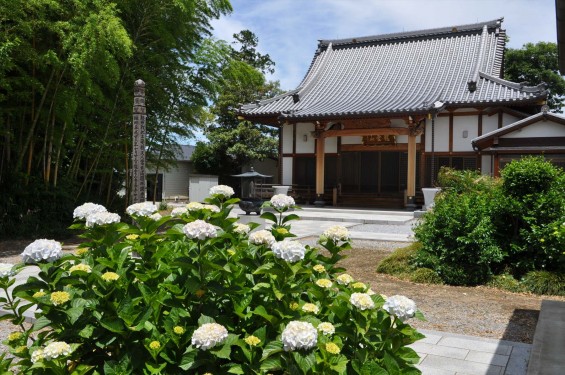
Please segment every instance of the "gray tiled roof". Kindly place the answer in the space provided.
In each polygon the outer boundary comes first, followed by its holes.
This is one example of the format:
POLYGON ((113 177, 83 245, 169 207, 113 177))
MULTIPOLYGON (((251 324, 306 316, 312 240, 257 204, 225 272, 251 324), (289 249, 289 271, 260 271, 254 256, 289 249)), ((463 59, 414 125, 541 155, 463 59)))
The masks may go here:
POLYGON ((298 88, 274 98, 242 106, 239 112, 247 117, 282 117, 293 121, 322 118, 365 117, 363 116, 426 113, 435 101, 440 100, 450 106, 488 105, 493 103, 514 104, 536 101, 546 96, 545 86, 527 87, 501 79, 505 33, 501 28, 501 19, 481 23, 451 27, 366 37, 334 40, 321 40, 308 72, 298 88))
POLYGON ((518 121, 480 136, 473 139, 472 142, 473 147, 477 149, 482 149, 490 145, 491 145, 493 139, 497 138, 525 127, 537 122, 548 120, 565 125, 565 115, 543 111, 518 121))

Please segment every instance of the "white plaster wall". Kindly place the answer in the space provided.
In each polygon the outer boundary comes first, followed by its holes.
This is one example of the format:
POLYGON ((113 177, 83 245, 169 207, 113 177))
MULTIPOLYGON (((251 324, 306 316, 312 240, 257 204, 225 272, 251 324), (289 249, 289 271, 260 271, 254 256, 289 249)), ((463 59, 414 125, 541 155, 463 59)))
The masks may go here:
POLYGON ((341 143, 344 144, 362 144, 362 137, 360 136, 343 136, 345 137, 341 137, 341 143))
POLYGON ((293 162, 293 158, 291 157, 283 157, 282 160, 282 184, 285 185, 290 185, 292 184, 293 162))
POLYGON ((337 153, 337 137, 332 137, 328 138, 325 138, 325 146, 324 144, 326 154, 331 153, 337 153))
POLYGON ((189 180, 189 174, 191 173, 190 162, 177 162, 176 167, 172 167, 168 172, 164 172, 163 179, 163 197, 180 196, 188 196, 189 180))
POLYGON ((502 119, 503 126, 507 126, 508 125, 516 122, 521 120, 523 118, 521 118, 504 113, 503 114, 503 121, 502 119))
POLYGON ((453 152, 469 152, 474 150, 470 141, 478 136, 478 116, 454 116, 453 131, 453 152), (467 138, 463 138, 463 134, 466 130, 467 134, 467 138))
POLYGON ((491 116, 485 115, 483 115, 482 120, 482 135, 489 133, 498 129, 498 116, 499 115, 495 114, 491 116))
POLYGON ((293 125, 291 124, 284 124, 282 130, 282 152, 285 153, 292 153, 293 151, 293 125))
MULTIPOLYGON (((399 144, 404 144, 408 143, 408 136, 406 135, 397 135, 396 138, 396 143, 399 144)), ((419 142, 418 139, 417 142, 419 142)))
MULTIPOLYGON (((434 150, 437 152, 445 152, 449 151, 449 117, 437 117, 435 121, 435 133, 434 150)), ((427 119, 426 124, 426 135, 425 139, 426 143, 425 151, 430 153, 431 149, 432 129, 432 121, 427 119)))
POLYGON ((481 167, 481 173, 484 175, 492 175, 492 156, 490 155, 482 155, 481 158, 481 164, 480 169, 481 167))
POLYGON ((520 138, 543 137, 565 137, 565 126, 551 121, 540 121, 502 136, 501 138, 520 138))
POLYGON ((402 119, 391 119, 391 127, 395 127, 398 128, 400 127, 405 128, 407 127, 406 122, 402 119))
POLYGON ((314 124, 310 123, 296 123, 296 153, 315 153, 315 139, 312 137, 311 132, 314 131, 314 124), (307 142, 304 141, 304 135, 306 135, 307 142))

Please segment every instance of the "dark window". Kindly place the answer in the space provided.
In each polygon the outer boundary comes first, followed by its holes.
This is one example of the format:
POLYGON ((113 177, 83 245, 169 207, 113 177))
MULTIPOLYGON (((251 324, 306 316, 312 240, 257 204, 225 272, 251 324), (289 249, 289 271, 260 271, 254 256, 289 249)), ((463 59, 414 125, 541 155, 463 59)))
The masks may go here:
POLYGON ((449 167, 458 170, 477 170, 477 158, 474 156, 464 157, 466 156, 435 156, 434 159, 435 160, 434 167, 434 180, 432 184, 431 179, 432 159, 430 155, 426 155, 426 172, 424 177, 425 185, 424 187, 428 187, 433 186, 437 183, 437 176, 439 171, 442 166, 449 167))

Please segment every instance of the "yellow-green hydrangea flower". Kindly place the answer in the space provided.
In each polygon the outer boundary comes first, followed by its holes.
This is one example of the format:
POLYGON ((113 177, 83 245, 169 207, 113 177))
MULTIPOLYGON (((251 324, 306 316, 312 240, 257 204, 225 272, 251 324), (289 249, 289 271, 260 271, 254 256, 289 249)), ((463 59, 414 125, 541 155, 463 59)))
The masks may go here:
POLYGON ((293 310, 297 310, 299 308, 299 304, 296 302, 291 302, 289 305, 290 309, 293 310))
POLYGON ((106 272, 101 276, 103 280, 108 282, 113 281, 115 281, 119 279, 119 275, 117 273, 113 272, 106 272))
POLYGON ((319 307, 316 305, 312 303, 306 303, 302 306, 302 310, 305 312, 309 313, 318 314, 319 310, 319 307))
POLYGON ((23 334, 20 332, 13 332, 9 334, 7 339, 8 339, 9 343, 10 342, 16 341, 22 338, 23 334))
POLYGON ((257 346, 261 341, 259 338, 253 335, 251 335, 247 337, 243 340, 249 345, 252 346, 257 346))
POLYGON ((173 329, 174 333, 178 335, 182 335, 185 331, 185 329, 183 327, 179 326, 175 326, 173 329))
POLYGON ((19 346, 13 351, 17 354, 22 354, 28 349, 27 346, 19 346))
POLYGON ((285 228, 277 228, 276 231, 278 233, 284 235, 284 234, 288 234, 290 232, 285 228))
POLYGON ((357 283, 353 283, 352 286, 355 289, 366 289, 366 284, 365 284, 361 282, 355 282, 357 283))
POLYGON ((126 236, 127 241, 128 240, 133 240, 131 241, 138 239, 139 237, 139 235, 135 234, 130 234, 126 236))
POLYGON ((327 352, 333 354, 338 354, 340 353, 340 349, 339 346, 332 342, 329 342, 328 344, 327 342, 325 347, 327 352))
POLYGON ((37 291, 39 292, 35 292, 32 297, 35 298, 39 298, 44 296, 47 294, 43 291, 37 291))
POLYGON ((80 263, 71 267, 69 270, 70 273, 72 273, 76 271, 80 271, 88 273, 91 273, 91 267, 88 265, 80 263))
POLYGON ((333 284, 329 279, 327 279, 323 278, 325 279, 320 279, 316 281, 316 283, 319 287, 326 288, 331 288, 333 284))
POLYGON ((149 345, 150 349, 155 350, 159 349, 161 346, 160 342, 156 341, 152 341, 149 345))
POLYGON ((232 249, 228 249, 227 252, 230 256, 233 256, 237 253, 232 249))
POLYGON ((58 292, 53 292, 50 297, 51 302, 56 306, 63 304, 70 300, 70 295, 68 292, 62 291, 56 291, 58 292))
POLYGON ((76 255, 80 256, 83 255, 84 255, 89 252, 88 248, 81 248, 76 251, 76 255))
POLYGON ((335 329, 334 325, 328 322, 321 322, 317 327, 318 331, 322 332, 325 335, 329 336, 334 334, 335 333, 335 329))
POLYGON ((319 264, 318 264, 313 267, 313 270, 319 273, 325 272, 326 270, 324 266, 319 264))

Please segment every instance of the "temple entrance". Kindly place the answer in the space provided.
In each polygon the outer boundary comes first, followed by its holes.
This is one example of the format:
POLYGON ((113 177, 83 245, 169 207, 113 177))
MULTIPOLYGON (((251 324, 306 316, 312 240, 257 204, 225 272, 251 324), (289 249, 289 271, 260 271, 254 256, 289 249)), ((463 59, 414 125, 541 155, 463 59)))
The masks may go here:
POLYGON ((366 193, 381 195, 386 195, 400 193, 406 188, 406 160, 402 155, 407 153, 389 151, 361 151, 357 152, 341 152, 341 191, 343 194, 366 193))

